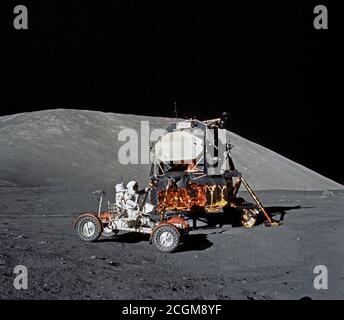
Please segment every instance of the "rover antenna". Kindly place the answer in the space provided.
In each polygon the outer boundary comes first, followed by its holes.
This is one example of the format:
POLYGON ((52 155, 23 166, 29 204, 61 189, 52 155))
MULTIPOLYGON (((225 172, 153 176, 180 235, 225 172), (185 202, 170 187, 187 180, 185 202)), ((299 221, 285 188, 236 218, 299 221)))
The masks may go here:
POLYGON ((178 116, 177 107, 177 103, 178 102, 174 101, 174 109, 176 120, 176 124, 178 121, 178 116))

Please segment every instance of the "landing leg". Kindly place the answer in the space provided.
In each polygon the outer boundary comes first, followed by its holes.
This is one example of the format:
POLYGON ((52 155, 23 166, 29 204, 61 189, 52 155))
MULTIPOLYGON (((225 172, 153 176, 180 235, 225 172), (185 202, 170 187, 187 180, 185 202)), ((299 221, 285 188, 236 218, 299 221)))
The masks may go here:
POLYGON ((269 226, 277 226, 281 224, 279 222, 273 221, 264 208, 257 196, 252 189, 248 184, 246 180, 242 177, 241 176, 241 180, 244 185, 252 197, 254 199, 260 210, 264 215, 266 217, 267 221, 266 225, 269 226))

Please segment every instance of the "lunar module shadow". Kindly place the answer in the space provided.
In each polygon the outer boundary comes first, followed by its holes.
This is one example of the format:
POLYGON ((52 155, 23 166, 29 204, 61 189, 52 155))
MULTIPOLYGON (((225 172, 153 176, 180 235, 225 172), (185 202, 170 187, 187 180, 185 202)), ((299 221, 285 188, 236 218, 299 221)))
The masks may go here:
MULTIPOLYGON (((229 225, 234 228, 243 227, 241 219, 241 215, 237 213, 239 212, 234 208, 229 210, 225 212, 208 214, 210 213, 199 214, 201 213, 194 214, 190 213, 188 215, 188 221, 192 230, 207 229, 220 228, 225 225, 229 225)), ((265 207, 265 209, 270 216, 277 222, 283 222, 287 211, 301 209, 301 206, 272 206, 270 207, 265 207)), ((263 224, 265 220, 263 215, 259 215, 255 224, 257 226, 263 224)))

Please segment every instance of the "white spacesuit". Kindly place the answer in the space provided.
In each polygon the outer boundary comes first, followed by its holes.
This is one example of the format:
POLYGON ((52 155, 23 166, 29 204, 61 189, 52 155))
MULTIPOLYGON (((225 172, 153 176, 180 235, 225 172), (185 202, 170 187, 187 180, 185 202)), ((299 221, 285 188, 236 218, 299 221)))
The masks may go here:
POLYGON ((125 209, 125 196, 126 190, 124 186, 123 182, 121 183, 116 185, 115 187, 116 193, 116 198, 115 196, 116 201, 116 205, 119 210, 122 211, 125 209))
POLYGON ((135 220, 137 217, 139 213, 139 197, 138 186, 137 182, 133 181, 130 181, 127 185, 127 189, 124 196, 124 201, 125 203, 124 207, 127 212, 128 216, 128 220, 135 220))

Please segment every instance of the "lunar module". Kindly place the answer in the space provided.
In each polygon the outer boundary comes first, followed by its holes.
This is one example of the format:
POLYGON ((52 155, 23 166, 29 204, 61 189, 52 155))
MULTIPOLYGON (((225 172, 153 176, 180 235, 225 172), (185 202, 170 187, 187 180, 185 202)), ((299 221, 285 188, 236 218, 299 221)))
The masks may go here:
POLYGON ((151 148, 152 162, 149 185, 143 190, 139 191, 137 183, 133 181, 129 182, 126 187, 121 183, 116 186, 116 201, 112 203, 108 202, 108 210, 103 212, 101 208, 102 202, 102 195, 100 199, 98 213, 91 212, 81 214, 75 222, 75 227, 83 240, 90 241, 95 241, 101 236, 114 236, 120 231, 129 231, 145 233, 150 235, 150 239, 161 251, 168 252, 175 251, 180 243, 185 239, 190 229, 196 228, 199 221, 214 221, 213 217, 228 216, 236 218, 244 227, 251 228, 256 224, 258 218, 262 217, 265 221, 265 225, 272 226, 276 225, 264 208, 257 196, 249 185, 241 172, 236 169, 231 156, 231 150, 232 146, 229 141, 228 132, 224 127, 224 117, 203 121, 191 119, 172 123, 165 132, 151 148), (254 203, 250 203, 237 195, 242 184, 253 198, 254 203))
POLYGON ((241 173, 235 168, 231 155, 232 146, 228 136, 229 132, 223 127, 223 118, 213 119, 214 120, 201 121, 193 119, 173 123, 166 130, 166 134, 162 136, 152 148, 153 162, 151 170, 151 178, 155 183, 155 187, 150 196, 150 203, 156 206, 156 211, 162 215, 172 215, 182 212, 185 216, 197 218, 215 213, 236 212, 240 214, 240 219, 243 226, 252 227, 257 222, 258 215, 262 214, 266 220, 266 225, 276 225, 265 210, 260 201, 241 173), (241 184, 245 186, 255 203, 250 203, 237 196, 241 184))

